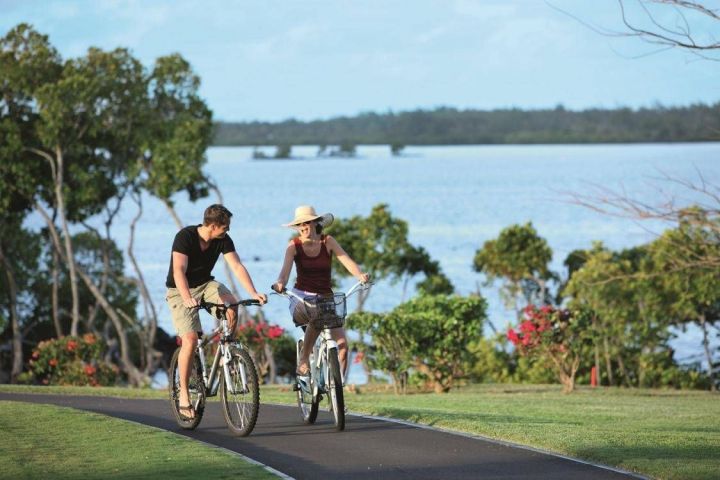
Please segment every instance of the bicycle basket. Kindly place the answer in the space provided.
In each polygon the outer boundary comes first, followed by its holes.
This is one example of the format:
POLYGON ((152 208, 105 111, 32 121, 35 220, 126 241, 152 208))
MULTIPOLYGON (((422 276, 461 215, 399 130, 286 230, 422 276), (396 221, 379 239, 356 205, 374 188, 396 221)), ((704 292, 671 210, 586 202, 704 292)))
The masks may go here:
POLYGON ((331 295, 320 296, 309 298, 305 301, 310 320, 313 326, 318 329, 331 328, 338 328, 343 326, 346 314, 346 301, 344 292, 331 295))

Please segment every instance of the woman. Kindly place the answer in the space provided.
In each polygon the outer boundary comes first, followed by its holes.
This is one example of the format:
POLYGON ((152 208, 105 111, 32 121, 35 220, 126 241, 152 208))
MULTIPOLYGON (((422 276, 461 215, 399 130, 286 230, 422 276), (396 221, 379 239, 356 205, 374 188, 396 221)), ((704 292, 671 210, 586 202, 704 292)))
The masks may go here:
MULTIPOLYGON (((361 271, 359 267, 349 256, 332 236, 322 234, 323 229, 331 224, 334 218, 332 214, 317 215, 313 206, 301 206, 295 209, 295 218, 289 223, 282 226, 296 229, 300 234, 288 243, 282 268, 274 288, 280 292, 285 288, 294 262, 296 266, 297 277, 293 292, 303 298, 332 294, 331 281, 331 262, 333 253, 345 268, 362 283, 369 281, 369 276, 361 271)), ((290 302, 290 310, 296 325, 306 327, 300 363, 297 367, 298 381, 308 384, 309 379, 309 357, 319 333, 312 325, 308 324, 309 320, 304 304, 292 296, 290 302)), ((332 336, 338 345, 338 352, 342 371, 345 371, 347 360, 347 342, 344 328, 332 329, 332 336)))

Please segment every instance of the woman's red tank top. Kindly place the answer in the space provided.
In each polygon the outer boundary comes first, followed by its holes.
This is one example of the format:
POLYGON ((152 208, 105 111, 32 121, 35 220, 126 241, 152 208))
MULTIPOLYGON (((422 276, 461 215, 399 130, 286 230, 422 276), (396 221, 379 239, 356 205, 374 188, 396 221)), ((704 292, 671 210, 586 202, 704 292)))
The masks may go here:
POLYGON ((296 254, 294 258, 296 267, 297 277, 295 288, 303 291, 321 294, 332 294, 331 283, 331 255, 326 246, 326 235, 322 235, 320 252, 317 256, 311 257, 306 254, 302 246, 302 241, 297 237, 293 240, 296 250, 296 254))

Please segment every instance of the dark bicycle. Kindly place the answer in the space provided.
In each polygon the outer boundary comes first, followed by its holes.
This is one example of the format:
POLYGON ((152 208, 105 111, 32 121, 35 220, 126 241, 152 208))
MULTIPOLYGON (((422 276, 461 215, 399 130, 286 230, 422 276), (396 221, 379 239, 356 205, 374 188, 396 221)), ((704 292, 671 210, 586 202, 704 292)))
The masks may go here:
POLYGON ((237 340, 231 337, 226 314, 228 309, 238 306, 261 305, 257 300, 250 299, 231 304, 215 304, 202 300, 197 309, 201 308, 212 314, 213 307, 220 325, 207 336, 200 335, 200 340, 196 349, 190 369, 189 387, 190 403, 194 408, 195 413, 194 417, 186 417, 179 412, 180 390, 178 359, 180 352, 179 346, 174 353, 170 365, 169 375, 171 379, 170 398, 171 409, 179 426, 184 429, 194 429, 200 424, 208 397, 216 396, 219 389, 225 419, 228 427, 233 434, 240 436, 248 436, 252 431, 256 423, 259 407, 259 385, 256 367, 246 347, 237 340), (206 364, 205 348, 212 343, 216 343, 217 347, 209 371, 206 364))

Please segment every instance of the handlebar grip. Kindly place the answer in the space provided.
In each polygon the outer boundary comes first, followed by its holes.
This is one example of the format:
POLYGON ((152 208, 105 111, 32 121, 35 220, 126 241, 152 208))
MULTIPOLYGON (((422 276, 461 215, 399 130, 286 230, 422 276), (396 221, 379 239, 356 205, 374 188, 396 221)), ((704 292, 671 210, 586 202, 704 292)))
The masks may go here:
POLYGON ((270 288, 277 293, 282 293, 287 289, 279 290, 276 288, 276 284, 272 284, 270 288))
POLYGON ((261 305, 260 301, 259 301, 255 299, 247 299, 249 300, 244 300, 241 302, 244 306, 257 305, 261 305))

